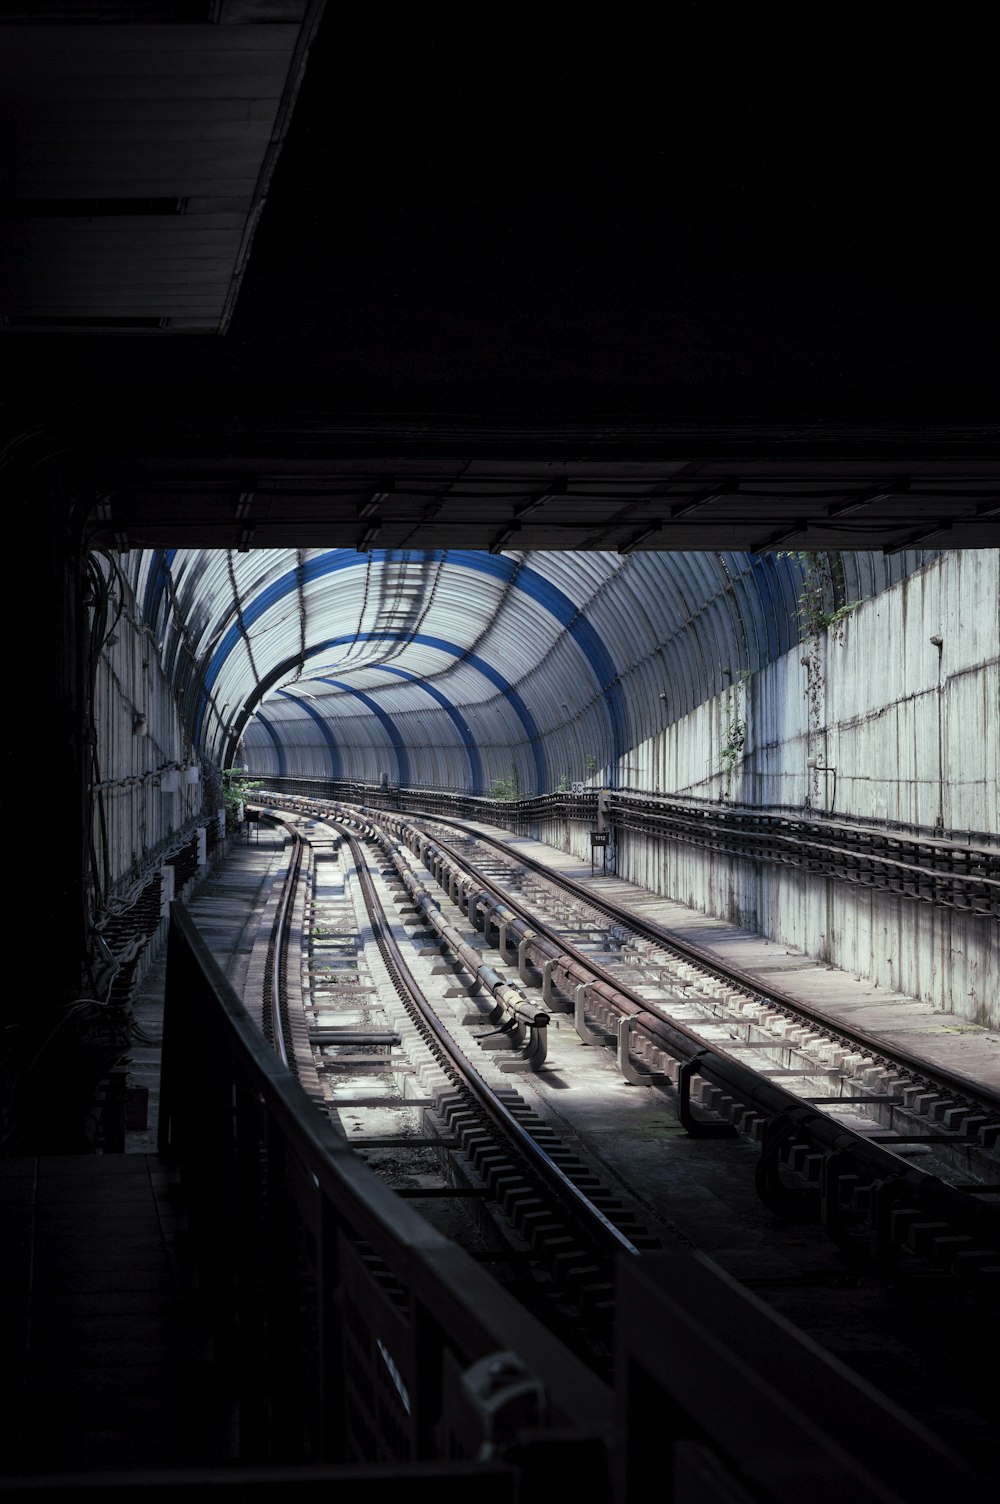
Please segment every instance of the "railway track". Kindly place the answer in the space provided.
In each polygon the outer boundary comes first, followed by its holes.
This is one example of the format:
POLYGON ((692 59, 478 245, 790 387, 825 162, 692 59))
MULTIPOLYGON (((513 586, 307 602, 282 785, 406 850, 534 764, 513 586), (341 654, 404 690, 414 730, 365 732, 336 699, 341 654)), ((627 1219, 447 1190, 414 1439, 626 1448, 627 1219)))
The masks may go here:
MULTIPOLYGON (((272 937, 269 974, 273 994, 264 1025, 280 1055, 302 1076, 288 1041, 293 1029, 285 996, 291 966, 287 934, 301 884, 311 889, 303 920, 312 940, 303 965, 312 984, 305 1007, 308 1038, 329 1111, 348 1128, 362 1115, 377 1120, 352 1141, 374 1170, 479 1258, 558 1334, 599 1371, 611 1372, 615 1257, 659 1246, 659 1241, 595 1166, 563 1141, 480 1050, 469 1025, 488 1025, 498 1008, 516 1019, 523 993, 483 961, 480 951, 451 936, 483 999, 478 1009, 461 988, 462 1007, 442 1016, 440 998, 433 1004, 403 950, 390 900, 394 888, 406 910, 416 912, 399 867, 373 868, 360 836, 343 821, 317 816, 306 830, 286 819, 293 849, 272 937), (355 964, 367 949, 344 890, 355 885, 376 954, 363 973, 355 964), (331 942, 339 953, 337 967, 328 959, 331 942)), ((545 1010, 532 1006, 531 1028, 545 1028, 545 1010)))
MULTIPOLYGON (((957 830, 948 835, 922 827, 887 824, 872 825, 840 816, 718 805, 677 799, 647 791, 615 789, 606 810, 613 829, 656 843, 666 841, 710 849, 725 857, 800 869, 805 876, 827 878, 986 918, 1000 919, 1000 851, 994 834, 957 830)), ((572 820, 593 824, 596 793, 552 793, 501 805, 488 799, 430 790, 386 791, 377 785, 331 783, 322 791, 308 787, 308 779, 285 779, 289 791, 314 800, 337 799, 399 810, 401 796, 410 810, 420 804, 429 818, 493 821, 525 834, 538 822, 572 820)))
MULTIPOLYGON (((516 945, 529 925, 540 931, 539 904, 546 890, 572 898, 575 925, 552 925, 548 936, 570 960, 555 962, 556 972, 573 983, 582 1028, 593 1030, 578 989, 608 1039, 617 1040, 619 1063, 629 1079, 638 1083, 645 1067, 653 1084, 670 1083, 681 1120, 692 1134, 725 1132, 727 1125, 762 1142, 755 1183, 762 1198, 778 1213, 798 1206, 810 1193, 827 1229, 842 1242, 865 1241, 884 1265, 903 1250, 968 1279, 996 1302, 1000 1103, 995 1093, 886 1046, 867 1032, 833 1028, 829 1019, 779 991, 762 992, 755 980, 733 968, 722 968, 689 944, 520 854, 513 858, 503 844, 451 821, 441 822, 502 856, 496 918, 516 945), (592 945, 608 947, 597 961, 573 942, 573 930, 582 925, 592 945), (515 891, 525 886, 524 873, 531 878, 530 908, 516 902, 515 891), (626 1048, 622 1049, 623 1022, 630 1019, 626 1048), (596 981, 589 984, 581 973, 589 968, 596 981), (696 1118, 693 1101, 709 1114, 696 1118)), ((436 851, 424 849, 424 860, 438 861, 436 851)), ((439 837, 437 847, 456 858, 439 837)))
MULTIPOLYGON (((804 1057, 798 1066, 787 1065, 790 1076, 830 1070, 833 1052, 839 1052, 834 1070, 839 1078, 850 1078, 861 1095, 857 1100, 883 1127, 912 1129, 917 1121, 924 1118, 924 1132, 912 1141, 919 1147, 957 1146, 962 1150, 961 1169, 970 1169, 965 1150, 992 1150, 1000 1141, 1000 1094, 898 1050, 888 1050, 883 1040, 861 1028, 846 1030, 832 1025, 830 1019, 777 987, 762 991, 756 979, 735 967, 723 967, 699 949, 659 925, 603 899, 599 894, 521 854, 513 860, 504 844, 459 822, 436 820, 436 825, 455 827, 465 842, 501 854, 498 891, 513 878, 513 896, 525 886, 519 870, 536 880, 529 892, 531 911, 521 907, 521 918, 536 918, 547 891, 568 894, 584 926, 592 923, 615 950, 606 953, 603 970, 628 983, 630 966, 648 975, 648 990, 654 999, 663 991, 663 982, 682 993, 669 1013, 679 1021, 687 1004, 692 1007, 691 1020, 739 1021, 740 1031, 755 1034, 739 1042, 796 1052, 804 1057), (868 1086, 875 1070, 883 1072, 880 1088, 891 1083, 911 1095, 908 1100, 886 1102, 868 1086), (823 1041, 819 1060, 809 1058, 808 1036, 823 1041), (945 1122, 955 1131, 939 1135, 933 1125, 945 1122), (903 1106, 901 1115, 884 1110, 903 1106)), ((573 926, 557 932, 556 938, 573 945, 573 926)), ((843 1094, 823 1104, 835 1110, 848 1099, 843 1094)), ((992 1153, 984 1158, 983 1169, 990 1172, 997 1167, 992 1153)), ((893 1135, 900 1147, 908 1141, 905 1132, 893 1135)))
MULTIPOLYGON (((1000 1225, 998 1219, 1000 1104, 992 1093, 894 1051, 863 1031, 846 1031, 778 990, 763 992, 753 978, 725 968, 658 927, 461 823, 301 801, 314 814, 335 810, 394 853, 396 881, 406 880, 432 915, 451 902, 481 937, 517 964, 525 1006, 571 1014, 581 1039, 611 1049, 626 1081, 665 1095, 691 1137, 739 1135, 760 1145, 754 1177, 759 1196, 778 1216, 816 1216, 842 1249, 884 1271, 919 1264, 958 1280, 994 1304, 1000 1293, 1000 1225), (429 897, 419 874, 433 875, 444 898, 429 897)), ((439 926, 425 935, 435 946, 448 943, 439 926)), ((519 1026, 512 1016, 506 1025, 515 1035, 519 1026)), ((545 1061, 534 1046, 535 1068, 545 1061)))
MULTIPOLYGON (((303 849, 296 896, 286 907, 292 939, 281 986, 302 995, 287 1009, 299 1064, 305 1051, 317 1085, 311 1094, 373 1171, 481 1264, 605 1381, 613 1370, 616 1264, 659 1244, 703 1251, 768 1304, 985 1469, 993 1467, 993 1419, 975 1376, 979 1351, 1000 1318, 995 1101, 966 1081, 938 1076, 925 1062, 893 1056, 878 1040, 837 1028, 778 990, 771 992, 610 900, 606 887, 575 884, 489 834, 461 823, 279 795, 274 802, 303 849)), ((393 1276, 370 1255, 371 1272, 389 1291, 393 1276)))

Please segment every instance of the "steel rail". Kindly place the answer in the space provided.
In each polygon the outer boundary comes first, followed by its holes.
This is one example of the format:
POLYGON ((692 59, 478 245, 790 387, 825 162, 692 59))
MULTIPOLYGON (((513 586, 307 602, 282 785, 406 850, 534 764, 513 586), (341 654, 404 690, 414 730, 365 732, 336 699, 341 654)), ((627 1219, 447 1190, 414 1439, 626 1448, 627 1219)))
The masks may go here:
MULTIPOLYGON (((995 1209, 936 1176, 912 1167, 878 1143, 858 1133, 763 1077, 715 1046, 706 1044, 688 1028, 651 1011, 648 1003, 582 953, 566 958, 574 973, 581 962, 598 979, 590 984, 618 1012, 641 1017, 642 1028, 660 1039, 679 1064, 686 1085, 692 1071, 765 1122, 765 1138, 755 1178, 759 1195, 776 1209, 789 1198, 778 1173, 779 1162, 793 1164, 798 1147, 813 1158, 823 1221, 834 1237, 843 1226, 843 1188, 847 1188, 849 1206, 859 1206, 872 1226, 880 1253, 887 1247, 906 1246, 909 1235, 930 1245, 936 1258, 955 1259, 955 1273, 974 1281, 987 1276, 1000 1264, 1000 1220, 995 1209)), ((341 817, 363 825, 366 834, 375 834, 378 815, 390 826, 409 826, 417 842, 417 854, 422 861, 437 843, 403 816, 357 808, 341 812, 341 817)), ((464 871, 469 906, 490 884, 464 871)), ((489 838, 501 850, 550 879, 555 875, 518 853, 515 857, 503 843, 489 838)), ((567 879, 558 882, 590 905, 591 893, 567 879)), ((520 920, 536 937, 542 929, 534 915, 520 920)), ((552 930, 545 941, 567 951, 567 941, 552 930)), ((513 909, 512 898, 496 885, 497 901, 513 909)), ((465 831, 461 822, 448 820, 468 834, 480 838, 481 832, 465 831)), ((454 863, 457 859, 441 850, 441 858, 454 863)), ((949 1141, 963 1143, 957 1133, 949 1141)))
MULTIPOLYGON (((721 982, 736 985, 761 1003, 774 1003, 803 1019, 816 1031, 875 1056, 931 1084, 943 1086, 1000 1114, 1000 1093, 897 1048, 859 1027, 837 1024, 805 1002, 769 984, 766 991, 755 977, 738 967, 720 962, 711 954, 660 925, 617 904, 575 880, 544 865, 521 851, 514 852, 505 842, 459 820, 428 813, 422 818, 456 827, 464 833, 491 846, 591 907, 594 911, 673 952, 721 982)), ((509 894, 503 900, 515 903, 509 894)))
POLYGON ((268 968, 271 1002, 271 1018, 274 1048, 280 1059, 298 1077, 298 1071, 294 1050, 289 1047, 289 1028, 286 987, 287 961, 293 904, 300 876, 305 839, 301 833, 288 823, 283 821, 284 827, 292 838, 292 852, 283 880, 282 892, 273 926, 268 968))
MULTIPOLYGON (((496 881, 486 878, 444 841, 427 840, 422 853, 424 857, 437 845, 473 884, 469 894, 470 905, 480 893, 490 892, 515 915, 534 936, 547 940, 546 959, 554 960, 557 968, 574 981, 600 990, 600 996, 620 1012, 636 1018, 649 1033, 663 1041, 674 1055, 682 1060, 698 1057, 698 1074, 723 1086, 737 1091, 744 1102, 766 1109, 768 1116, 781 1116, 804 1107, 803 1099, 766 1080, 715 1044, 708 1044, 694 1031, 659 1012, 617 976, 567 940, 559 931, 530 911, 496 881)), ((881 1167, 898 1169, 898 1160, 875 1145, 881 1167)), ((837 1132, 857 1139, 859 1145, 870 1146, 870 1141, 843 1125, 833 1124, 837 1132)), ((620 913, 616 921, 628 926, 628 916, 620 913)), ((763 1001, 767 996, 755 990, 753 995, 763 1001)), ((730 980, 723 968, 718 969, 722 979, 730 980)), ((517 854, 516 861, 528 860, 517 854)))
MULTIPOLYGON (((751 1069, 714 1044, 707 1044, 688 1028, 650 1009, 651 1004, 533 915, 496 884, 491 883, 473 870, 467 874, 478 889, 492 887, 502 902, 519 911, 522 921, 536 934, 547 932, 548 940, 571 955, 575 966, 596 975, 603 998, 619 1011, 636 1017, 642 1027, 665 1042, 672 1055, 696 1064, 698 1076, 735 1096, 781 1129, 783 1138, 806 1138, 829 1156, 848 1157, 868 1172, 874 1182, 904 1183, 912 1198, 996 1244, 1000 1235, 1000 1221, 996 1208, 985 1205, 937 1176, 903 1164, 891 1151, 822 1112, 751 1069)), ((448 852, 450 859, 468 869, 456 853, 448 852)), ((514 859, 518 862, 525 860, 519 852, 514 859)), ((765 1144, 765 1156, 774 1143, 765 1144)))
POLYGON ((362 889, 374 936, 401 1000, 425 1037, 429 1029, 444 1070, 459 1088, 467 1090, 497 1128, 513 1142, 533 1167, 576 1218, 584 1217, 586 1232, 606 1244, 606 1252, 636 1254, 640 1251, 585 1195, 515 1117, 464 1053, 433 1011, 413 975, 388 924, 357 836, 334 817, 324 816, 324 820, 349 844, 362 889))
MULTIPOLYGON (((963 1099, 1000 1115, 1000 1093, 897 1048, 858 1027, 835 1023, 803 1001, 770 984, 765 991, 753 975, 731 964, 723 964, 709 953, 652 920, 639 916, 520 851, 514 853, 507 843, 462 820, 428 811, 402 812, 369 809, 365 806, 354 806, 369 816, 380 816, 403 823, 414 818, 450 826, 490 846, 572 896, 599 914, 684 959, 721 983, 736 986, 761 1004, 778 1006, 825 1037, 907 1073, 928 1086, 943 1087, 963 1099)), ((584 964, 599 974, 602 982, 616 990, 628 992, 628 986, 584 956, 584 964)), ((516 900, 506 889, 496 888, 498 898, 516 908, 516 900)), ((523 910, 524 921, 539 929, 533 916, 523 910)), ((648 1001, 637 998, 636 1006, 650 1013, 648 1001)), ((563 948, 563 942, 555 933, 553 941, 563 948)), ((463 859, 456 853, 452 853, 457 863, 463 859)))
MULTIPOLYGON (((625 789, 615 789, 609 811, 612 824, 641 834, 717 851, 745 860, 799 868, 819 877, 893 893, 914 902, 931 902, 985 919, 1000 914, 1000 850, 987 833, 970 833, 965 841, 908 828, 895 821, 876 827, 847 817, 809 818, 810 812, 761 809, 746 805, 720 806, 625 789), (907 858, 909 852, 927 852, 930 865, 907 858), (982 835, 978 845, 971 835, 982 835)), ((371 806, 400 810, 403 797, 414 813, 420 810, 432 819, 481 818, 516 827, 549 817, 587 822, 592 816, 595 790, 579 795, 561 791, 512 802, 415 788, 386 790, 359 782, 287 778, 282 781, 301 797, 367 801, 371 806)))
MULTIPOLYGON (((556 935, 555 941, 600 978, 606 1001, 636 1017, 641 1027, 664 1039, 674 1057, 684 1052, 700 1078, 733 1095, 749 1109, 764 1116, 767 1127, 755 1178, 759 1195, 772 1205, 783 1198, 777 1173, 777 1157, 798 1142, 817 1148, 832 1171, 819 1173, 830 1182, 835 1204, 839 1197, 838 1180, 846 1160, 871 1181, 872 1219, 891 1222, 894 1212, 879 1211, 879 1207, 907 1201, 923 1215, 945 1219, 942 1230, 959 1227, 981 1244, 1000 1252, 1000 1217, 997 1210, 937 1176, 903 1163, 886 1147, 858 1133, 760 1075, 716 1045, 707 1045, 682 1025, 654 1013, 650 1029, 650 1005, 598 964, 556 935)), ((536 933, 544 927, 534 915, 526 920, 536 933)), ((979 1276, 977 1267, 964 1271, 975 1280, 979 1276)), ((504 901, 525 911, 507 896, 504 901)), ((834 1230, 836 1211, 828 1224, 834 1230)), ((476 883, 486 886, 480 875, 476 883)))
POLYGON ((878 887, 921 902, 936 902, 985 918, 1000 913, 1000 874, 1000 854, 983 847, 961 846, 928 838, 908 838, 780 816, 654 805, 646 800, 623 800, 619 795, 608 814, 618 827, 719 851, 745 859, 801 868, 814 874, 868 887, 878 887), (927 855, 925 861, 912 860, 910 852, 927 855))

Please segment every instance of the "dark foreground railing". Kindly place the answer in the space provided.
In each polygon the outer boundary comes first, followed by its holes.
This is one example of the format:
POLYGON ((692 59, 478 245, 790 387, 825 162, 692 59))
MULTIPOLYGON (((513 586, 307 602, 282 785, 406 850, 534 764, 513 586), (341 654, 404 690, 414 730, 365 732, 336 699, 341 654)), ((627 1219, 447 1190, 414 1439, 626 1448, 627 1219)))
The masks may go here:
MULTIPOLYGON (((102 1475, 91 1482, 152 1497, 203 1481, 238 1493, 337 1488, 343 1498, 382 1499, 393 1481, 427 1484, 436 1500, 546 1502, 572 1494, 593 1504, 653 1497, 671 1504, 907 1504, 933 1504, 957 1490, 986 1497, 990 1486, 893 1405, 702 1256, 644 1255, 619 1260, 614 1395, 474 1262, 380 1183, 336 1132, 265 1043, 179 904, 173 906, 168 956, 159 1151, 179 1166, 215 1336, 214 1361, 232 1396, 229 1449, 215 1470, 158 1475, 102 1475)), ((27 1487, 59 1496, 61 1480, 35 1478, 27 1487)))
POLYGON ((556 1440, 563 1485, 586 1482, 591 1499, 608 1497, 608 1441, 614 1404, 607 1388, 477 1264, 383 1185, 337 1133, 272 1051, 226 981, 181 905, 172 908, 167 967, 159 1149, 162 1156, 178 1164, 206 1302, 215 1330, 215 1363, 232 1390, 232 1461, 409 1465, 461 1458, 506 1479, 518 1498, 535 1497, 527 1485, 532 1475, 547 1472, 556 1440))

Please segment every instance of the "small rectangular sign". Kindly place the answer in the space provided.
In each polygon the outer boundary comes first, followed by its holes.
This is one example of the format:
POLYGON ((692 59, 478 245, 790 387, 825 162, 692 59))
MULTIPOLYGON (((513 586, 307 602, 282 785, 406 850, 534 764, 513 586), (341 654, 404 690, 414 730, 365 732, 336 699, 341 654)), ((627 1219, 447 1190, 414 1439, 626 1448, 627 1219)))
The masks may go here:
POLYGON ((603 832, 591 832, 590 836, 591 846, 608 846, 609 832, 605 831, 603 832))

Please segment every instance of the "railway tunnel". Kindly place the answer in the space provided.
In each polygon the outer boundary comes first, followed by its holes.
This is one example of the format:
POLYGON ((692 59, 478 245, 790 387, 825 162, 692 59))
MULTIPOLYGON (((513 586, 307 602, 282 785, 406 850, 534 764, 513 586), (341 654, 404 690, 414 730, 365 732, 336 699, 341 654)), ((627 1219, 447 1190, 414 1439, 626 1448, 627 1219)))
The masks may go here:
MULTIPOLYGON (((259 1001, 264 891, 227 887, 278 821, 318 832, 328 816, 388 843, 384 848, 445 942, 463 925, 457 868, 443 878, 438 844, 453 826, 491 833, 508 851, 559 865, 607 898, 616 883, 682 943, 694 944, 699 963, 734 968, 723 985, 750 987, 756 1008, 791 998, 837 1029, 849 1020, 869 1047, 891 1039, 910 1069, 943 1072, 917 1096, 949 1126, 944 1139, 995 1131, 979 1108, 997 1089, 997 551, 772 552, 93 547, 80 557, 81 665, 86 830, 78 892, 84 898, 85 986, 68 1000, 52 994, 41 1053, 45 1090, 30 1069, 14 1091, 8 1120, 9 1186, 24 1195, 17 1167, 33 1165, 34 1246, 43 1268, 46 1200, 83 1180, 59 1181, 55 1167, 77 1160, 190 1165, 190 1147, 224 1176, 225 1150, 210 1147, 216 1117, 184 1126, 188 1098, 200 1104, 218 1077, 229 1080, 223 1043, 169 1005, 171 968, 175 997, 202 998, 195 1012, 218 1005, 178 920, 167 924, 179 898, 231 976, 244 978, 243 1003, 263 1049, 277 1003, 259 1001), (410 843, 418 865, 398 864, 409 820, 440 822, 410 843), (166 950, 167 1026, 152 999, 166 950), (445 883, 438 898, 427 897, 433 879, 445 883)), ((772 1281, 774 1229, 786 1243, 799 1215, 778 1178, 761 1182, 766 1231, 753 1224, 751 1255, 737 1238, 747 1286, 698 1263, 660 1270, 635 1228, 633 1211, 616 1211, 631 1258, 619 1275, 617 1401, 629 1441, 607 1461, 609 1391, 588 1391, 589 1378, 564 1353, 555 1366, 511 1312, 498 1328, 481 1315, 494 1298, 473 1264, 460 1280, 476 1319, 465 1311, 448 1338, 487 1348, 502 1367, 495 1419, 490 1382, 469 1360, 464 1387, 439 1389, 378 1314, 339 1255, 338 1289, 381 1332, 373 1379, 394 1384, 398 1418, 349 1396, 354 1426, 336 1444, 318 1421, 309 1430, 310 1401, 296 1401, 293 1424, 266 1387, 267 1442, 255 1458, 252 1385, 235 1403, 240 1438, 207 1464, 187 1428, 147 1424, 138 1459, 230 1467, 234 1488, 273 1465, 275 1487, 301 1479, 304 1458, 328 1463, 330 1481, 345 1462, 414 1477, 423 1469, 445 1493, 468 1485, 461 1457, 474 1457, 479 1483, 511 1467, 521 1481, 547 1476, 553 1454, 571 1478, 597 1446, 619 1497, 630 1497, 650 1459, 648 1432, 638 1417, 651 1388, 664 1397, 680 1379, 658 1373, 658 1342, 716 1339, 686 1330, 691 1310, 762 1323, 731 1363, 781 1351, 792 1373, 804 1359, 744 1292, 772 1281), (521 1455, 517 1418, 540 1372, 561 1441, 537 1440, 521 1455), (422 1434, 410 1408, 428 1382, 455 1428, 453 1456, 422 1434)), ((585 974, 539 953, 532 969, 531 938, 541 920, 523 919, 473 884, 460 946, 474 997, 483 982, 500 999, 479 1048, 499 1032, 504 997, 529 1021, 532 1049, 524 1059, 580 1099, 579 1133, 590 1140, 594 1115, 619 1112, 605 1084, 566 1074, 565 1036, 547 1062, 540 1029, 575 1023, 574 1041, 592 1049, 617 1032, 618 1081, 652 1097, 662 1079, 658 1125, 678 1115, 733 1170, 723 1104, 748 1099, 696 1040, 679 1075, 670 1032, 688 1020, 686 991, 667 1007, 667 1052, 618 1026, 585 974)), ((339 970, 347 935, 342 910, 324 908, 337 836, 312 868, 312 896, 298 921, 313 1002, 288 1027, 307 1041, 300 1110, 339 1125, 325 1152, 334 1166, 347 1134, 366 1165, 430 1141, 415 1129, 385 1130, 381 1091, 394 1068, 415 1071, 399 1101, 438 1104, 419 1067, 401 1065, 407 1032, 391 1009, 384 1019, 339 970), (332 1053, 357 1071, 358 1051, 377 1052, 360 1059, 366 1085, 337 1086, 332 1053)), ((626 1185, 644 1176, 644 1204, 673 1211, 685 1247, 704 1238, 724 1264, 732 1237, 719 1250, 687 1201, 691 1167, 666 1150, 651 1167, 616 1166, 626 1185)), ((898 1439, 922 1485, 955 1467, 984 1466, 975 1420, 969 1436, 943 1428, 950 1453, 888 1408, 878 1443, 904 1425, 898 1439)), ((769 1142, 758 1094, 802 1075, 807 1104, 852 1091, 839 1070, 814 1076, 795 1063, 764 1068, 771 1087, 751 1087, 741 1132, 769 1142)), ((779 1267, 786 1308, 803 1326, 831 1319, 815 1289, 816 1270, 779 1267)), ((815 1383, 823 1423, 832 1426, 804 1476, 842 1435, 827 1410, 842 1406, 854 1426, 870 1391, 838 1392, 839 1377, 823 1370, 815 1383)), ((990 1237, 927 1209, 912 1225, 969 1251, 977 1275, 990 1237)), ((422 1323, 439 1316, 448 1282, 430 1265, 398 1276, 429 1302, 422 1323)), ((394 1250, 426 1236, 363 1190, 364 1218, 385 1215, 394 1250)), ((221 1248, 236 1229, 254 1245, 255 1192, 230 1204, 234 1222, 210 1235, 221 1248)), ((904 1154, 927 1154, 935 1120, 918 1129, 918 1149, 897 1120, 876 1120, 904 1154)), ((621 951, 622 920, 581 922, 598 953, 621 951)), ((746 1437, 715 1434, 715 1401, 697 1416, 729 1468, 746 1437)), ((723 1202, 720 1161, 697 1159, 698 1195, 723 1202)), ((784 1435, 796 1400, 788 1392, 760 1423, 784 1435)), ((894 1078, 857 1056, 873 1104, 894 1078)), ((190 1182, 182 1205, 196 1230, 212 1212, 190 1182)), ((92 1466, 92 1439, 70 1423, 62 1441, 92 1466)), ((833 1350, 871 1335, 856 1315, 844 1319, 833 1350)), ((239 1147, 248 1130, 238 1078, 232 1087, 233 1130, 239 1147)), ((405 1179, 401 1192, 433 1218, 442 1203, 405 1179)), ((151 1180, 161 1237, 176 1212, 151 1180)), ((765 1493, 784 1452, 774 1441, 759 1474, 765 1493)), ((129 1452, 127 1417, 107 1417, 108 1432, 129 1452)), ((634 1024, 643 1024, 649 990, 630 994, 634 1024)), ((847 1153, 842 1137, 814 1158, 840 1164, 847 1153)), ((153 1486, 148 1475, 126 1469, 122 1486, 153 1486)), ((275 1127, 267 1128, 265 1160, 274 1174, 275 1127)), ((835 1276, 857 1280, 855 1251, 835 1276)), ((618 1130, 625 1144, 638 1132, 626 1113, 618 1130)), ((292 1343, 292 1374, 312 1371, 292 1343)), ((723 1032, 724 1057, 747 1048, 723 1032)), ((280 1341, 268 1361, 287 1377, 280 1341)), ((350 941, 350 954, 364 956, 371 939, 350 941)), ((975 1212, 988 1218, 990 1181, 975 1212)), ((46 1302, 31 1307, 45 1332, 46 1302)))
MULTIPOLYGON (((164 748, 165 768, 186 778, 189 804, 203 798, 200 769, 239 766, 269 786, 390 796, 404 804, 450 796, 507 805, 542 838, 587 857, 597 790, 611 791, 611 841, 601 859, 623 877, 790 945, 817 960, 932 1004, 960 1020, 998 1027, 990 888, 946 891, 945 863, 958 872, 976 847, 989 849, 997 826, 996 557, 995 553, 595 553, 336 550, 136 551, 104 583, 135 620, 101 666, 128 701, 113 758, 146 751, 131 725, 152 675, 168 685, 191 740, 164 748), (879 832, 900 868, 876 884, 846 849, 830 852, 829 867, 814 876, 812 844, 853 826, 879 832), (662 815, 689 821, 661 839, 642 825, 662 805, 662 815), (127 683, 135 661, 137 631, 143 634, 140 676, 127 683)), ((120 881, 128 857, 109 853, 111 882, 120 881)))
POLYGON ((991 1407, 976 1374, 998 1307, 1000 598, 990 242, 970 151, 921 157, 947 213, 914 237, 903 157, 884 173, 828 153, 824 193, 797 200, 735 148, 759 104, 734 77, 740 127, 718 153, 686 134, 703 80, 665 90, 630 40, 595 93, 591 43, 496 36, 496 84, 402 17, 396 30, 296 0, 99 6, 84 19, 49 1, 4 15, 3 332, 12 373, 0 469, 32 553, 9 572, 8 896, 7 953, 23 960, 6 1003, 2 1084, 4 1263, 16 1400, 0 1466, 7 1493, 357 1487, 529 1499, 569 1486, 624 1504, 655 1470, 669 1498, 922 1500, 996 1484, 991 1407), (495 1098, 488 1123, 426 1041, 432 1031, 461 1034, 495 1098), (413 1024, 385 931, 446 1022, 413 1024), (513 89, 535 102, 530 130, 508 130, 513 89), (521 1153, 546 1161, 557 1193, 522 1174, 521 1153))

